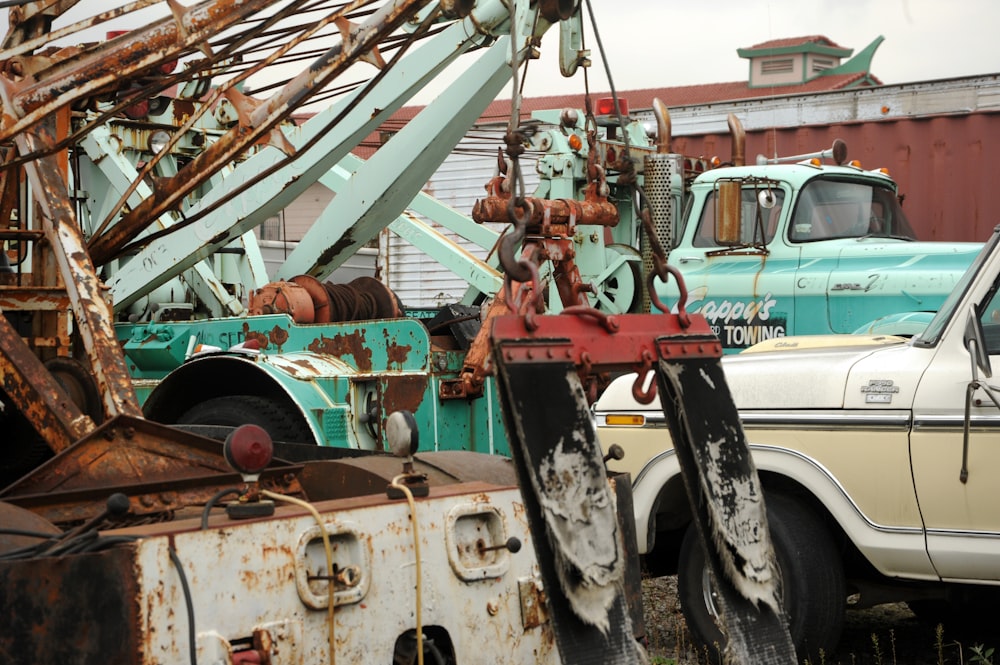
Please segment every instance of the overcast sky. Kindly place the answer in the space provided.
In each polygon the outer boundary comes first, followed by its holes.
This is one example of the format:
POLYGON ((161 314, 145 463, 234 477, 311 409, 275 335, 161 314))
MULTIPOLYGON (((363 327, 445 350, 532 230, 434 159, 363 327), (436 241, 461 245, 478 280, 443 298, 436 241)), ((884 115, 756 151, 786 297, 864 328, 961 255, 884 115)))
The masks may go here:
MULTIPOLYGON (((736 50, 774 39, 822 34, 841 46, 859 52, 880 35, 886 38, 874 56, 872 72, 887 84, 963 76, 1000 73, 1000 47, 997 33, 1000 28, 1000 0, 739 0, 590 0, 615 84, 619 90, 743 80, 748 78, 748 61, 737 56, 736 50)), ((542 42, 543 59, 530 65, 524 93, 531 96, 583 92, 583 77, 562 78, 558 70, 558 29, 552 29, 542 42)), ((585 41, 594 63, 589 73, 591 90, 601 92, 609 87, 588 15, 585 41)), ((124 1, 81 0, 70 16, 77 20, 124 1)), ((414 101, 425 104, 434 93, 433 89, 414 101)), ((0 13, 0 30, 6 31, 6 11, 0 13)), ((195 4, 193 0, 181 0, 184 5, 195 4)), ((165 13, 165 3, 157 8, 165 13)))
MULTIPOLYGON (((632 89, 742 80, 748 79, 748 61, 737 56, 736 50, 774 39, 821 34, 856 54, 881 35, 886 37, 873 58, 872 72, 887 84, 1000 72, 1000 3, 996 0, 746 0, 590 0, 617 89, 632 89)), ((553 71, 535 94, 573 93, 582 85, 577 82, 560 80, 557 64, 546 67, 531 67, 528 78, 553 71)), ((596 41, 588 31, 586 41, 595 61, 590 74, 591 88, 607 86, 603 68, 599 67, 596 41)), ((558 33, 548 34, 542 50, 557 51, 558 33)))

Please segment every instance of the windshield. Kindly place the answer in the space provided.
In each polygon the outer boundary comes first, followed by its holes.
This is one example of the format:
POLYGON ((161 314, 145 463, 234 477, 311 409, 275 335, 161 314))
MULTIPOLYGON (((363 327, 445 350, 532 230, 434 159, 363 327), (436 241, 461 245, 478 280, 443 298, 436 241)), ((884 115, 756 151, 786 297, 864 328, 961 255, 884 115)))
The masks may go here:
POLYGON ((995 250, 1000 234, 995 232, 960 279, 932 320, 922 332, 915 336, 913 341, 914 345, 928 347, 937 344, 947 324, 952 318, 955 309, 963 299, 973 280, 990 254, 995 250))
POLYGON ((806 242, 834 238, 871 237, 882 237, 915 240, 915 235, 900 206, 895 192, 890 188, 871 183, 821 178, 810 182, 803 187, 796 204, 788 239, 794 242, 806 242))
MULTIPOLYGON (((754 185, 741 189, 739 242, 743 244, 770 243, 776 232, 786 193, 776 186, 754 185), (760 205, 761 192, 766 192, 773 197, 768 199, 769 208, 760 205)), ((700 218, 698 227, 692 244, 697 247, 715 247, 721 245, 717 237, 717 190, 713 190, 707 197, 700 218)))

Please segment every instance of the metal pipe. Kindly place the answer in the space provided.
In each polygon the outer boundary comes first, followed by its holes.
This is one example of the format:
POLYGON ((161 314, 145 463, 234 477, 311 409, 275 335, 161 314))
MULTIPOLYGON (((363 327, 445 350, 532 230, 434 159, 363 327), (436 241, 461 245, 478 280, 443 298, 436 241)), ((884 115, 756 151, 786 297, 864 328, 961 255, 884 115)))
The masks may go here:
POLYGON ((430 0, 397 0, 382 7, 355 30, 349 39, 333 47, 270 99, 241 116, 245 119, 183 168, 174 177, 159 182, 154 193, 122 218, 110 231, 92 241, 89 247, 94 263, 100 265, 112 259, 121 248, 140 234, 151 221, 177 206, 184 197, 228 164, 239 154, 262 139, 279 123, 341 73, 374 48, 381 39, 395 31, 430 0))
POLYGON ((201 4, 182 11, 176 9, 176 14, 103 43, 77 57, 67 58, 45 70, 39 82, 25 86, 15 92, 4 109, 5 124, 0 130, 0 142, 22 132, 57 109, 86 98, 122 79, 173 60, 205 43, 209 37, 270 6, 273 0, 207 0, 201 4), (8 116, 16 117, 18 121, 10 123, 8 116))

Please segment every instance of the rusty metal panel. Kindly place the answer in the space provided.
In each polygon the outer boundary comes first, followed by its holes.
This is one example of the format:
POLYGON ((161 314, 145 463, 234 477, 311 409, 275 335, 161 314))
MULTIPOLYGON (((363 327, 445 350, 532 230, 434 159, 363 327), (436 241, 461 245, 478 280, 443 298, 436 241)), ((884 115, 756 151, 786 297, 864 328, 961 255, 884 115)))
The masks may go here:
MULTIPOLYGON (((221 488, 238 486, 241 480, 224 459, 221 443, 177 430, 140 418, 119 416, 104 423, 90 434, 32 472, 0 492, 3 500, 28 509, 52 522, 61 524, 94 517, 104 511, 104 502, 114 491, 128 495, 132 515, 145 515, 174 512, 192 505, 200 505, 221 488)), ((293 475, 299 469, 274 462, 261 478, 268 488, 293 493, 301 492, 293 475)))
MULTIPOLYGON (((384 493, 387 486, 395 476, 401 473, 402 460, 389 454, 376 454, 343 459, 312 462, 306 465, 299 479, 307 495, 314 501, 363 495, 384 493)), ((479 480, 502 486, 517 486, 516 472, 509 458, 494 456, 485 456, 479 453, 458 450, 421 453, 415 456, 413 463, 415 472, 426 475, 428 484, 435 486, 479 480)))
POLYGON ((333 544, 334 563, 339 571, 356 565, 353 585, 337 585, 332 628, 326 611, 327 591, 324 582, 307 579, 325 568, 322 542, 314 518, 302 508, 279 506, 274 518, 236 522, 213 516, 207 530, 200 530, 198 520, 104 532, 108 535, 140 536, 134 547, 138 652, 129 658, 106 661, 143 664, 186 663, 189 659, 185 592, 179 580, 177 563, 184 572, 193 605, 198 663, 231 662, 230 653, 264 630, 274 642, 270 657, 273 664, 334 662, 328 656, 330 629, 334 631, 337 663, 392 663, 396 638, 414 628, 417 591, 412 523, 420 529, 420 597, 423 627, 436 626, 446 631, 456 654, 479 654, 475 661, 509 665, 555 665, 559 660, 549 622, 525 625, 521 615, 522 589, 537 580, 529 532, 518 489, 475 483, 431 489, 430 497, 417 501, 414 520, 406 501, 391 501, 381 495, 315 503, 333 544), (500 528, 479 532, 459 527, 476 514, 483 514, 500 528), (517 553, 495 548, 514 536, 525 544, 517 553), (477 564, 495 574, 472 581, 463 580, 477 564), (449 551, 464 552, 462 571, 454 569, 449 551), (171 547, 178 563, 170 561, 171 547))
POLYGON ((0 502, 0 522, 6 531, 0 532, 0 554, 4 554, 21 548, 38 545, 40 539, 34 535, 22 535, 21 531, 33 534, 47 534, 53 536, 59 536, 62 532, 49 522, 31 512, 4 502, 0 502))
MULTIPOLYGON (((803 154, 829 148, 837 137, 847 142, 849 160, 859 159, 863 168, 873 169, 886 167, 904 197, 903 208, 920 240, 983 242, 1000 219, 994 212, 1000 208, 1000 188, 995 186, 990 156, 1000 155, 1000 113, 972 113, 817 126, 804 126, 772 130, 748 130, 746 135, 748 163, 759 153, 769 156, 803 154)), ((717 156, 727 160, 731 150, 729 136, 720 133, 674 137, 672 147, 678 152, 689 155, 717 156)))
POLYGON ((54 452, 61 452, 94 428, 94 424, 90 417, 82 413, 63 388, 24 342, 6 318, 0 315, 0 374, 3 378, 3 391, 42 437, 54 452))
POLYGON ((133 551, 126 549, 114 549, 103 552, 26 560, 0 560, 0 621, 4 627, 0 634, 0 663, 137 663, 141 652, 139 623, 140 609, 136 595, 137 580, 133 573, 133 551))

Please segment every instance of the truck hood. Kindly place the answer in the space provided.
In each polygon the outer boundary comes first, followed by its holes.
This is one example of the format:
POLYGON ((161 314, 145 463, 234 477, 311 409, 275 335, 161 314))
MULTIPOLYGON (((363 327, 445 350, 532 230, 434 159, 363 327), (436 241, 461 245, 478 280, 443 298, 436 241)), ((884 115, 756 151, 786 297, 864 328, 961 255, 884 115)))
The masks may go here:
MULTIPOLYGON (((735 355, 725 356, 722 361, 728 386, 738 409, 838 409, 844 407, 845 387, 849 373, 857 363, 871 355, 889 347, 905 347, 908 341, 900 337, 851 335, 816 335, 773 339, 735 355)), ((618 378, 611 383, 594 406, 596 412, 635 412, 660 410, 659 402, 643 406, 631 396, 636 374, 632 373, 618 378)))
POLYGON ((740 354, 724 357, 723 362, 726 379, 738 409, 839 409, 844 407, 845 389, 850 372, 860 361, 889 346, 904 347, 908 342, 904 338, 888 336, 833 335, 817 335, 770 340, 740 354))

